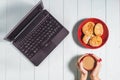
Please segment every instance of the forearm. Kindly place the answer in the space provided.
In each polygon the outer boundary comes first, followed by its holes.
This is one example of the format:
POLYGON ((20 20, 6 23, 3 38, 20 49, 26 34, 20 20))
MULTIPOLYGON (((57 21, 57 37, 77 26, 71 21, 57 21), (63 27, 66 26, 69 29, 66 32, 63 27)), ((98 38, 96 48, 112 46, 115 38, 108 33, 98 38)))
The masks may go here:
POLYGON ((80 80, 87 80, 87 75, 81 74, 80 80))
POLYGON ((98 77, 95 77, 91 78, 91 80, 100 80, 100 78, 98 77))

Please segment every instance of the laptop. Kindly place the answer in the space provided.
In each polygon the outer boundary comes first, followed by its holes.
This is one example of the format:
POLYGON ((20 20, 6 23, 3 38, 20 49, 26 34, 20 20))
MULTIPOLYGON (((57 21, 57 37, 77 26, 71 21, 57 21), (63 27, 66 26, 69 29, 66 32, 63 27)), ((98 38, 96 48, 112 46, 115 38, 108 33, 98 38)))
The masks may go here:
POLYGON ((47 10, 43 8, 43 4, 41 0, 34 8, 32 8, 30 12, 15 26, 8 34, 5 38, 5 40, 9 41, 25 56, 36 66, 37 66, 52 52, 57 46, 68 34, 69 33, 67 29, 56 20, 47 10))

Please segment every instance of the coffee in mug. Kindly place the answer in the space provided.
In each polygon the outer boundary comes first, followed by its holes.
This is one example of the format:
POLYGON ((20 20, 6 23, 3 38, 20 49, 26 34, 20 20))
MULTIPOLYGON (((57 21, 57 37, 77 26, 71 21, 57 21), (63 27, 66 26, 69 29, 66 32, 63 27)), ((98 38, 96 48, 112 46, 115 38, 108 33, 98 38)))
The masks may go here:
POLYGON ((85 69, 89 71, 94 69, 96 65, 96 61, 94 57, 92 55, 88 55, 82 58, 84 59, 82 61, 84 69, 85 69))

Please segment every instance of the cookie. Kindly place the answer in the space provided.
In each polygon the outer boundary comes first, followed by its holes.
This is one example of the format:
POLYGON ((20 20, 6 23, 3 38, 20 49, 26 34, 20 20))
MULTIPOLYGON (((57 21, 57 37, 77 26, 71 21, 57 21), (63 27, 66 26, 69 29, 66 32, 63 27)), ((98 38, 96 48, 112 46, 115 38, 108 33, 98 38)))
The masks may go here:
POLYGON ((101 45, 102 43, 102 38, 99 36, 96 36, 92 37, 89 41, 89 45, 93 47, 97 47, 101 45))
POLYGON ((95 24, 94 22, 87 22, 82 28, 82 32, 86 35, 93 34, 93 31, 95 24))
POLYGON ((89 44, 88 43, 91 37, 95 36, 93 35, 84 35, 82 39, 82 40, 85 44, 89 44))
POLYGON ((103 34, 103 25, 101 23, 97 23, 94 28, 94 34, 98 36, 102 36, 103 34))

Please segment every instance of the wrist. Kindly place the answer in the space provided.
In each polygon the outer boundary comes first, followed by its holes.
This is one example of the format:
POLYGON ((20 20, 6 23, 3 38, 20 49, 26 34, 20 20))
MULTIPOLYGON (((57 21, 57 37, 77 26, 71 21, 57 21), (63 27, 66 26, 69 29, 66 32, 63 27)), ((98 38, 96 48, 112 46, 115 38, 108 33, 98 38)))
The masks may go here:
POLYGON ((91 80, 100 80, 100 78, 98 77, 92 77, 91 80))
POLYGON ((81 76, 80 80, 87 80, 87 74, 81 74, 81 76))

